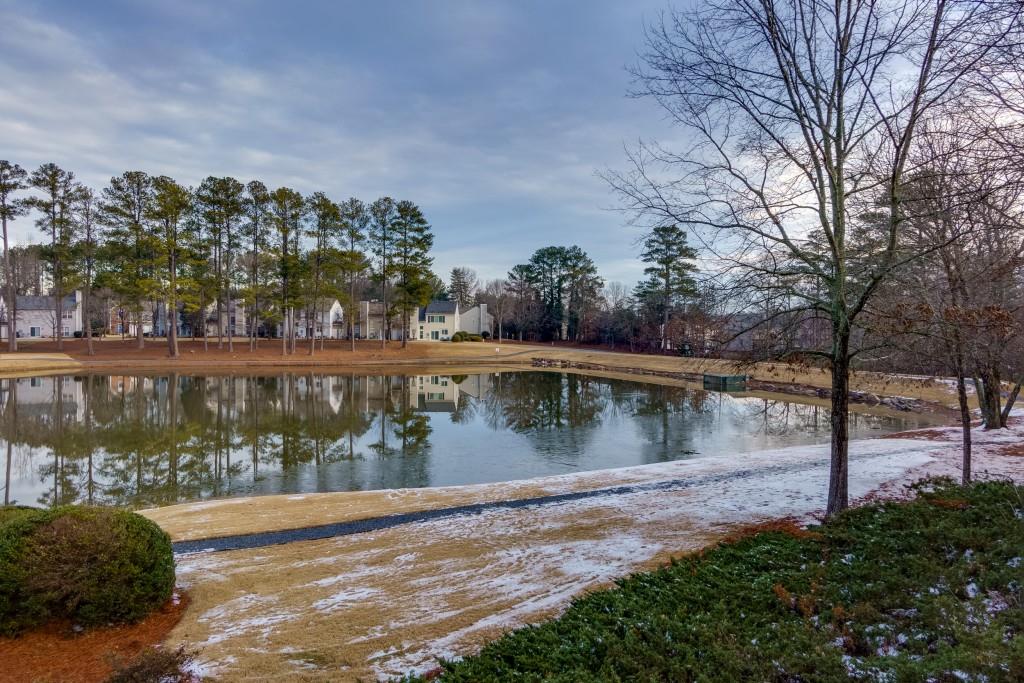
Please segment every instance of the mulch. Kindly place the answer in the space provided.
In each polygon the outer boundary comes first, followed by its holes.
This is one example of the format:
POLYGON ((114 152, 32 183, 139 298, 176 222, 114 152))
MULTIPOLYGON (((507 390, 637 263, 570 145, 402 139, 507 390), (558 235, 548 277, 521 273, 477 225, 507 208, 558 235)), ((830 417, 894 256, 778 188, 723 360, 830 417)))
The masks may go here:
POLYGON ((130 662, 146 648, 161 644, 181 618, 189 602, 187 594, 177 594, 161 608, 136 624, 89 629, 77 634, 68 622, 55 622, 13 638, 0 638, 0 683, 101 683, 109 677, 116 665, 130 662))

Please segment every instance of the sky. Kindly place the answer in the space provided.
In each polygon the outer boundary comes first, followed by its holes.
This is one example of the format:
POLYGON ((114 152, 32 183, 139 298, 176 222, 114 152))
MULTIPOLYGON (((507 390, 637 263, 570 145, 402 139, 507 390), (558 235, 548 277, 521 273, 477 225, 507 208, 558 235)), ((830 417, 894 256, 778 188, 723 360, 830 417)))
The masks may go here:
MULTIPOLYGON (((210 174, 262 180, 270 187, 287 185, 307 194, 320 189, 339 202, 352 195, 368 201, 385 194, 419 203, 435 229, 435 272, 445 278, 453 266, 473 267, 482 279, 499 278, 541 246, 577 244, 591 255, 605 279, 631 285, 643 276, 638 243, 642 231, 630 225, 599 171, 626 168, 625 147, 672 133, 654 101, 627 97, 630 66, 643 46, 643 28, 668 7, 665 0, 378 0, 374 2, 287 2, 166 0, 162 2, 0 1, 0 156, 30 169, 52 160, 97 189, 127 169, 167 175, 193 186, 210 174)), ((19 219, 12 232, 18 242, 39 239, 31 220, 19 219)))

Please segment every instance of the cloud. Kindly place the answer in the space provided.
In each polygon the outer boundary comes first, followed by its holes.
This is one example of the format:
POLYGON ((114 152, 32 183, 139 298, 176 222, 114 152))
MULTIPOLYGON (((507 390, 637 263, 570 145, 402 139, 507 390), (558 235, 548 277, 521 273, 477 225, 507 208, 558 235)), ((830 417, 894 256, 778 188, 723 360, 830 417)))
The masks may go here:
MULTIPOLYGON (((628 79, 623 69, 641 40, 640 8, 627 10, 614 1, 560 5, 516 2, 376 3, 363 6, 177 2, 158 7, 123 5, 89 9, 72 3, 42 5, 0 3, 0 155, 29 168, 53 160, 97 188, 124 170, 139 169, 194 185, 208 175, 232 175, 309 192, 321 190, 338 199, 386 194, 418 201, 435 226, 438 268, 463 265, 475 268, 482 278, 498 277, 537 248, 551 244, 579 244, 594 257, 609 279, 636 280, 643 268, 633 258, 636 234, 618 213, 604 210, 616 201, 594 170, 623 165, 622 140, 666 132, 653 105, 623 98, 628 79)), ((25 239, 33 230, 23 219, 13 233, 25 239)))

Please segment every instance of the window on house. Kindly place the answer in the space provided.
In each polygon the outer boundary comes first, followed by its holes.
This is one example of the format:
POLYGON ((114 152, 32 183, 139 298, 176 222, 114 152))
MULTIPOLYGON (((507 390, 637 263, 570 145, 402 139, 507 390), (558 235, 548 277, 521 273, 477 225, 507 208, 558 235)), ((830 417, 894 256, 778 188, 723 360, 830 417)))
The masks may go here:
POLYGON ((62 318, 65 319, 72 319, 73 317, 73 310, 63 309, 62 312, 62 318))
POLYGON ((441 323, 441 324, 445 323, 445 315, 427 315, 427 323, 441 323))
POLYGON ((34 327, 30 327, 30 337, 37 337, 41 336, 41 328, 36 326, 32 326, 34 327))
POLYGON ((441 401, 444 400, 444 394, 440 392, 427 392, 427 400, 441 401))

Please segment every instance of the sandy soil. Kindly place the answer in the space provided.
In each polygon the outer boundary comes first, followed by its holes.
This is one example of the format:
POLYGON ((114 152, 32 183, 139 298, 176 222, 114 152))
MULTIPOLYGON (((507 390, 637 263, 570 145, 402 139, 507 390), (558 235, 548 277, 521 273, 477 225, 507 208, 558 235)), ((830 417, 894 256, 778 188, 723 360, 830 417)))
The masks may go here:
MULTIPOLYGON (((491 499, 524 492, 573 490, 624 481, 655 481, 692 477, 699 485, 666 491, 634 493, 517 510, 497 509, 475 515, 423 522, 365 534, 241 551, 198 554, 180 557, 178 576, 195 601, 170 638, 200 648, 204 670, 224 681, 294 677, 300 680, 350 680, 392 676, 412 670, 430 670, 437 658, 465 655, 506 630, 559 613, 573 596, 719 540, 741 525, 787 516, 808 519, 822 509, 827 471, 826 446, 811 446, 760 452, 737 457, 707 458, 523 482, 439 490, 436 503, 491 499)), ((851 449, 851 495, 860 498, 880 489, 887 495, 902 495, 906 484, 927 474, 957 474, 956 428, 946 428, 926 439, 878 439, 855 442, 851 449)), ((147 512, 166 523, 175 536, 191 537, 203 530, 245 529, 246 502, 217 502, 147 512)), ((1024 438, 1024 426, 1007 432, 978 434, 976 470, 1002 476, 1024 477, 1024 458, 1004 455, 1004 449, 1024 438)), ((294 497, 315 523, 357 515, 373 498, 360 494, 294 497)), ((400 491, 377 495, 373 510, 384 511, 422 505, 429 491, 400 491)))

